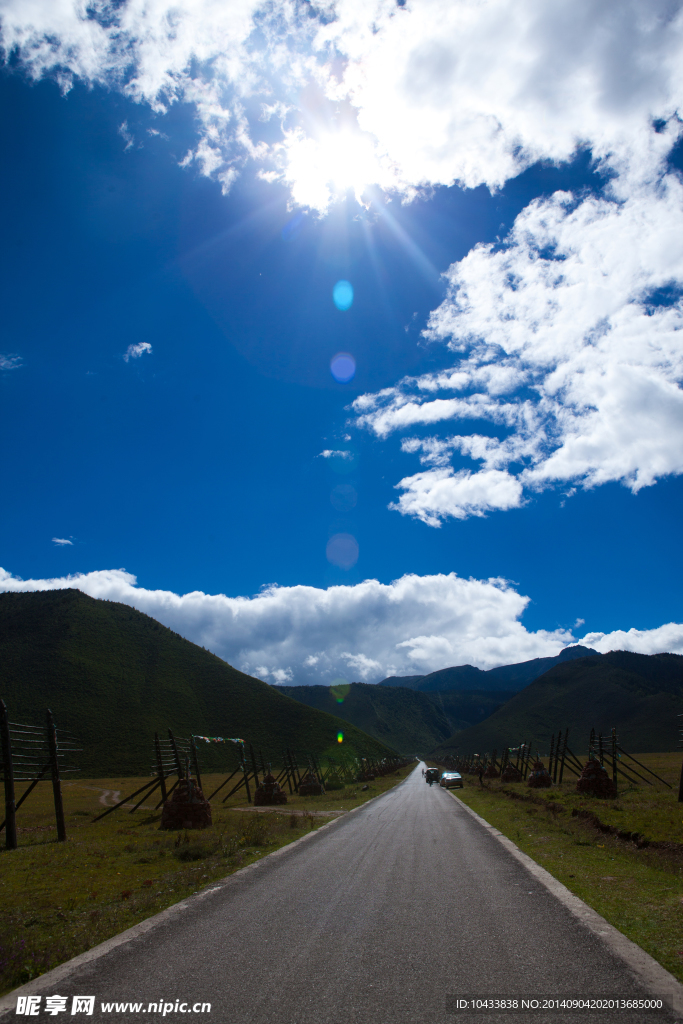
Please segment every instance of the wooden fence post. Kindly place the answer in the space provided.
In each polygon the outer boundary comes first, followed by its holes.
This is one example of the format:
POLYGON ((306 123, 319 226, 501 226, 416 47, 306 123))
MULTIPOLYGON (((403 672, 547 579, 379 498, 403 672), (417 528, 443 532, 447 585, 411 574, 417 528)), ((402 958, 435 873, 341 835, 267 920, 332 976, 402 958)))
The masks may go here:
POLYGON ((555 739, 554 732, 551 738, 551 744, 550 749, 549 760, 548 773, 552 778, 553 770, 553 760, 555 739))
POLYGON ((154 744, 157 769, 161 789, 162 803, 166 801, 167 797, 167 793, 165 779, 165 775, 163 767, 160 743, 158 733, 155 732, 154 739, 154 744))
POLYGON ((0 736, 2 747, 5 806, 5 832, 6 836, 5 843, 7 849, 17 849, 16 818, 16 806, 10 732, 8 712, 4 701, 0 700, 0 736))
MULTIPOLYGON (((561 761, 559 775, 559 784, 562 784, 565 762, 566 755, 567 751, 568 735, 568 726, 565 731, 564 741, 562 753, 561 757, 561 761)), ((561 730, 560 732, 560 738, 561 736, 561 730)))
POLYGON ((617 739, 616 728, 613 727, 611 732, 612 748, 612 777, 616 792, 618 792, 617 759, 618 761, 617 744, 617 739))
POLYGON ((249 784, 249 772, 246 759, 246 749, 243 743, 240 748, 241 752, 240 754, 243 774, 245 788, 247 793, 248 803, 251 804, 252 802, 251 794, 249 784))
POLYGON ((200 789, 202 788, 201 779, 198 762, 197 750, 194 735, 192 735, 190 740, 191 744, 191 754, 197 785, 200 789))
POLYGON ((282 762, 284 766, 284 770, 286 782, 288 786, 290 795, 292 795, 293 791, 290 773, 285 752, 283 750, 282 755, 282 762))
POLYGON ((316 766, 316 770, 323 794, 326 792, 324 782, 324 777, 319 763, 315 755, 311 755, 313 759, 314 765, 316 766))
POLYGON ((47 742, 51 766, 52 782, 58 838, 60 842, 66 840, 66 834, 58 759, 56 731, 51 711, 47 708, 46 719, 47 742))
POLYGON ((249 748, 255 787, 258 788, 259 784, 259 779, 254 750, 252 745, 250 742, 249 748))

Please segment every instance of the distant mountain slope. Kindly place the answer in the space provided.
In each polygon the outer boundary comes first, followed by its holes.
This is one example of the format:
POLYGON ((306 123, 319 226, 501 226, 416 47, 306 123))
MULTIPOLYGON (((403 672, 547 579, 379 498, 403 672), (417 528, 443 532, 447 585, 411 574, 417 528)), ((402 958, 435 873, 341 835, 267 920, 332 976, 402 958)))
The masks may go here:
POLYGON ((633 752, 676 750, 678 734, 678 714, 683 712, 683 656, 673 654, 643 655, 620 651, 564 662, 555 666, 534 681, 484 721, 456 734, 438 747, 438 752, 477 753, 529 740, 547 752, 552 732, 570 727, 569 745, 577 752, 585 753, 591 728, 607 733, 616 726, 622 747, 633 752))
POLYGON ((509 692, 422 693, 404 688, 379 687, 373 684, 351 683, 340 704, 331 688, 324 686, 282 686, 277 688, 289 696, 312 707, 335 714, 402 753, 426 753, 436 745, 443 742, 457 729, 464 729, 486 717, 514 694, 509 692))
MULTIPOLYGON (((87 775, 110 776, 150 772, 152 735, 169 727, 182 737, 194 733, 244 738, 277 755, 284 744, 319 754, 328 749, 337 750, 336 733, 342 729, 347 744, 383 755, 387 746, 333 716, 298 703, 264 682, 246 675, 147 616, 126 605, 92 599, 76 589, 22 594, 0 593, 0 696, 9 707, 11 721, 41 722, 46 706, 52 709, 57 725, 78 735, 86 749, 76 759, 87 775)), ((202 758, 207 765, 220 762, 222 748, 204 747, 202 758)))
POLYGON ((600 657, 599 652, 579 645, 563 649, 558 656, 534 659, 526 662, 504 666, 485 671, 470 665, 464 665, 444 669, 422 676, 389 677, 377 684, 381 686, 410 688, 421 692, 480 690, 497 690, 518 691, 552 667, 563 662, 592 655, 600 657))

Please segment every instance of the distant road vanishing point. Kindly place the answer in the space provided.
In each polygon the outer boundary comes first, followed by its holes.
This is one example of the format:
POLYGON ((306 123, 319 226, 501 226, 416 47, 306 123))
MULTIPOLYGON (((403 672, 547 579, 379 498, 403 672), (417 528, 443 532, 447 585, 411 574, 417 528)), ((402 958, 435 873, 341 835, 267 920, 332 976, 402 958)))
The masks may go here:
MULTIPOLYGON (((217 884, 136 929, 131 940, 106 945, 104 954, 63 967, 19 991, 69 996, 69 1017, 72 995, 96 995, 93 1019, 149 1022, 191 1013, 191 1019, 232 1024, 493 1024, 598 1021, 602 1024, 636 1024, 651 1020, 666 1024, 680 1018, 672 1011, 533 1011, 472 1013, 458 1002, 473 997, 613 997, 649 1000, 653 995, 646 968, 640 972, 580 919, 454 798, 439 788, 424 785, 419 766, 401 785, 304 840, 217 884), (142 1004, 134 1010, 102 1011, 102 1002, 142 1004), (154 1001, 166 1006, 165 1014, 147 1008, 154 1001), (198 1017, 202 1003, 212 1006, 198 1017)), ((14 1018, 16 996, 2 1002, 14 1018)), ((672 977, 672 992, 681 989, 672 977)))

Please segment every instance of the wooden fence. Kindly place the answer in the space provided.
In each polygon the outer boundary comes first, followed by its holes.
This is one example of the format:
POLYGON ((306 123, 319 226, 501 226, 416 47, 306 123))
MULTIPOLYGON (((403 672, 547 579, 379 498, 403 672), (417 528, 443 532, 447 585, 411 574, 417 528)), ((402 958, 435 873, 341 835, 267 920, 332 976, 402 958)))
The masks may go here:
MULTIPOLYGON (((212 799, 232 782, 233 784, 223 796, 223 804, 243 787, 248 802, 252 804, 252 785, 256 790, 268 774, 272 774, 281 787, 297 793, 304 778, 312 779, 325 791, 352 781, 361 781, 391 773, 411 762, 407 758, 397 757, 358 756, 340 752, 338 757, 327 756, 323 762, 314 753, 297 751, 285 746, 278 759, 266 760, 261 750, 241 739, 192 735, 186 738, 176 736, 169 728, 166 739, 154 734, 150 779, 132 793, 127 795, 92 820, 97 821, 136 800, 129 813, 135 812, 153 794, 159 797, 156 810, 169 798, 180 782, 193 777, 201 789, 202 781, 198 749, 204 743, 224 745, 226 752, 226 777, 207 799, 212 799)), ((16 813, 40 781, 52 782, 58 842, 67 839, 61 785, 61 775, 80 771, 70 761, 70 755, 80 750, 74 737, 55 725, 51 711, 46 709, 44 726, 12 722, 4 701, 0 700, 0 741, 5 802, 5 818, 0 824, 0 833, 4 830, 6 848, 17 849, 16 813), (28 786, 17 801, 16 783, 27 782, 28 786)))
POLYGON ((248 803, 252 804, 252 786, 256 790, 270 773, 281 788, 287 788, 290 794, 297 792, 304 779, 311 778, 321 786, 322 793, 352 782, 361 782, 393 773, 410 763, 411 759, 399 756, 382 758, 341 754, 337 757, 328 756, 322 761, 313 753, 284 748, 279 758, 266 760, 261 750, 255 750, 253 744, 240 739, 194 735, 186 739, 176 737, 168 729, 168 740, 160 740, 157 732, 154 738, 154 760, 151 780, 93 819, 98 821, 138 797, 138 802, 128 811, 133 814, 155 790, 160 789, 161 798, 155 809, 159 808, 182 780, 194 776, 201 789, 202 785, 197 743, 225 744, 227 750, 225 777, 207 798, 210 801, 232 782, 232 786, 222 797, 223 804, 243 787, 248 803), (167 780, 176 775, 174 784, 167 789, 167 780))
MULTIPOLYGON (((653 784, 647 775, 651 776, 669 788, 673 788, 670 784, 621 747, 614 727, 608 737, 591 729, 588 745, 588 760, 598 760, 603 769, 611 769, 612 782, 617 788, 620 777, 632 785, 653 784), (648 774, 643 775, 637 768, 648 774)), ((509 764, 518 771, 522 780, 526 780, 534 760, 542 758, 539 751, 534 756, 532 742, 528 740, 515 747, 505 747, 499 755, 497 750, 480 755, 476 754, 460 757, 448 755, 435 763, 460 772, 476 774, 489 768, 501 774, 509 764)), ((581 776, 584 766, 579 758, 568 745, 569 728, 552 735, 548 760, 548 772, 554 784, 562 784, 565 771, 577 777, 581 776)), ((679 791, 679 801, 683 801, 683 769, 679 791)))
POLYGON ((0 826, 0 832, 5 831, 5 844, 7 849, 17 849, 16 813, 39 782, 48 776, 52 785, 58 841, 65 841, 66 833, 61 788, 61 775, 80 770, 68 763, 69 754, 79 751, 74 737, 62 730, 57 731, 51 711, 46 709, 44 726, 9 721, 8 710, 4 702, 0 699, 0 737, 2 752, 2 772, 5 800, 5 816, 0 826), (28 787, 17 801, 15 786, 17 782, 29 782, 28 787))

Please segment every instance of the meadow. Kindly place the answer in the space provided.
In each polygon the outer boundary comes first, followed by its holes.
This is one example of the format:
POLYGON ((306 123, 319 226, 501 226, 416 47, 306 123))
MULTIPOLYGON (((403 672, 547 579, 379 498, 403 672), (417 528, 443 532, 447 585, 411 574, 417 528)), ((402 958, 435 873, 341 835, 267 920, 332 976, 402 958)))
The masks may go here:
MULTIPOLYGON (((51 784, 40 783, 17 814, 19 849, 0 851, 0 903, 4 910, 0 923, 0 995, 22 984, 260 858, 393 787, 413 770, 413 765, 366 785, 353 784, 315 798, 288 794, 288 804, 278 810, 250 810, 243 790, 221 804, 221 794, 212 803, 213 825, 203 831, 159 831, 161 813, 152 797, 133 814, 125 805, 98 822, 92 821, 101 811, 148 781, 129 777, 66 782, 62 785, 67 831, 67 842, 57 843, 51 784)), ((203 791, 210 795, 225 776, 203 776, 203 791)))
POLYGON ((458 797, 629 938, 644 949, 676 977, 683 982, 683 805, 677 801, 681 753, 668 754, 641 754, 636 757, 673 786, 670 790, 661 784, 633 786, 620 782, 617 800, 605 800, 577 793, 575 777, 547 790, 532 789, 524 784, 504 784, 497 780, 485 780, 482 788, 477 776, 465 775, 465 789, 454 791, 458 797))

